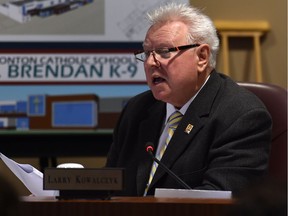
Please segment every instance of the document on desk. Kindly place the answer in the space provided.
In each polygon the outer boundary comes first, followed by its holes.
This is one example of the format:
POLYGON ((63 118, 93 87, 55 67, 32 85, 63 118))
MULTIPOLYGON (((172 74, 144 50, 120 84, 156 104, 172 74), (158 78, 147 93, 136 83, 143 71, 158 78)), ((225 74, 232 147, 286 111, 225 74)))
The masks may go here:
POLYGON ((170 198, 203 198, 222 199, 228 199, 232 198, 232 192, 230 191, 225 191, 207 190, 203 190, 183 189, 170 189, 160 188, 156 188, 155 193, 155 197, 170 198))
POLYGON ((38 170, 32 166, 28 164, 20 164, 7 157, 1 153, 0 152, 0 157, 2 160, 7 166, 26 187, 34 196, 54 196, 58 195, 58 191, 48 190, 44 190, 43 187, 43 173, 38 170))

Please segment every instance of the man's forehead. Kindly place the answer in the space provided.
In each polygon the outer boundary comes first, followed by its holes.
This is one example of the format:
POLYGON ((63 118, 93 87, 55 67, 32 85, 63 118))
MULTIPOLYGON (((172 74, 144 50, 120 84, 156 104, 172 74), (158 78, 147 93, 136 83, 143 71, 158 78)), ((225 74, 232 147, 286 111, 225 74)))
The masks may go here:
POLYGON ((150 28, 147 33, 144 41, 143 46, 148 46, 156 42, 157 43, 165 45, 166 44, 170 44, 176 42, 180 40, 186 40, 187 32, 187 28, 183 28, 183 23, 179 23, 172 22, 174 23, 167 23, 160 25, 155 25, 150 28))

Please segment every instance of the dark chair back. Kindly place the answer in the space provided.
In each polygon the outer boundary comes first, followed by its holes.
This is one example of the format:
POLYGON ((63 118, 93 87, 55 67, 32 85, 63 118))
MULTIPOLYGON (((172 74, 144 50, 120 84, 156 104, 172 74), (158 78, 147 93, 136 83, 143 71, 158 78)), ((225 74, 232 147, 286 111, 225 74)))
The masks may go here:
POLYGON ((287 89, 282 88, 278 86, 272 84, 262 83, 257 83, 239 82, 238 84, 243 87, 244 87, 252 92, 261 99, 266 106, 268 110, 272 117, 273 124, 272 135, 272 142, 270 159, 269 168, 269 175, 274 178, 281 180, 287 181, 287 89))

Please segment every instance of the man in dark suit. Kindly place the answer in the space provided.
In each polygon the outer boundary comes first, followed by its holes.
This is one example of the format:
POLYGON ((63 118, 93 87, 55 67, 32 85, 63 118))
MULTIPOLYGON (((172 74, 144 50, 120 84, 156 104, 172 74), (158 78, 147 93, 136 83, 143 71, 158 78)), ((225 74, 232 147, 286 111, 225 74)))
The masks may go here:
POLYGON ((150 90, 132 98, 124 109, 114 131, 113 142, 107 158, 107 167, 125 167, 125 189, 120 195, 134 196, 153 195, 156 188, 181 188, 183 187, 159 167, 153 170, 154 164, 145 149, 146 142, 153 142, 156 148, 154 155, 193 189, 214 190, 230 190, 236 193, 240 191, 253 181, 264 176, 267 171, 271 136, 271 118, 265 107, 257 97, 239 86, 227 76, 219 74, 215 69, 216 59, 219 43, 215 28, 211 20, 197 9, 186 5, 171 3, 156 10, 148 15, 151 25, 146 35, 143 45, 143 50, 135 54, 137 59, 144 62, 145 74, 150 90), (169 126, 168 117, 177 110, 183 116, 170 140, 166 139, 171 135, 167 131, 169 126), (161 156, 162 146, 167 146, 163 156, 161 156))

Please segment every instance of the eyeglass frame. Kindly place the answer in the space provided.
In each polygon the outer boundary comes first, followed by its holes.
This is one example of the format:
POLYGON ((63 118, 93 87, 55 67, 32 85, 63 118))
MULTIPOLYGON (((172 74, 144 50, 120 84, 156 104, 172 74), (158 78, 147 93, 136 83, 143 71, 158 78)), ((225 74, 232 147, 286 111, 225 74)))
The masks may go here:
MULTIPOLYGON (((198 47, 201 45, 199 44, 188 44, 190 45, 176 46, 178 47, 166 48, 161 48, 148 51, 140 50, 139 50, 135 52, 134 53, 135 58, 140 61, 143 62, 145 62, 148 58, 150 55, 150 54, 154 52, 154 56, 155 54, 155 53, 161 56, 162 59, 161 53, 157 53, 157 51, 160 51, 166 49, 166 54, 172 52, 178 51, 185 50, 192 48, 198 47), (145 54, 146 57, 145 59, 138 58, 137 56, 138 54, 145 54), (144 53, 149 52, 149 55, 147 55, 144 53)), ((169 57, 167 58, 166 59, 171 58, 169 57)), ((165 59, 165 57, 163 58, 165 59)))

